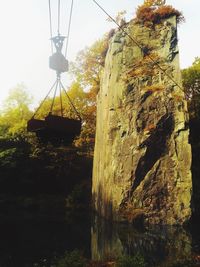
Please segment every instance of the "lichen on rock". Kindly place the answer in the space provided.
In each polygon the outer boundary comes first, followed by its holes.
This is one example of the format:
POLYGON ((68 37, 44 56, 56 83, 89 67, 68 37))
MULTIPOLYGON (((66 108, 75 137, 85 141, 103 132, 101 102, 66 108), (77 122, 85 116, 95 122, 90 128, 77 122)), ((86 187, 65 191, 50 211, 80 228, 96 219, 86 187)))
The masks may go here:
POLYGON ((93 200, 94 206, 98 213, 107 218, 119 221, 127 220, 131 222, 135 220, 142 220, 146 223, 153 224, 182 224, 190 218, 191 214, 190 206, 192 185, 191 176, 191 149, 188 139, 189 132, 187 106, 183 90, 181 90, 181 79, 177 35, 177 25, 176 16, 164 20, 153 28, 139 24, 133 20, 125 26, 124 30, 146 49, 139 48, 121 29, 112 37, 106 59, 105 66, 101 81, 101 87, 97 99, 97 116, 96 139, 94 156, 93 179, 93 200))

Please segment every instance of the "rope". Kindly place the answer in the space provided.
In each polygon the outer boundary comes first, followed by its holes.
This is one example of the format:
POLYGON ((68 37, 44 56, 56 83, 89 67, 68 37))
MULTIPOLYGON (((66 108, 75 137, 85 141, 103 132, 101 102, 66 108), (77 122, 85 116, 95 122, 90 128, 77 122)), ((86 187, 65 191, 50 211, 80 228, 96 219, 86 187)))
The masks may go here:
POLYGON ((53 45, 52 36, 53 38, 52 33, 52 21, 51 8, 51 4, 50 0, 48 1, 49 3, 49 15, 50 25, 50 29, 51 43, 51 51, 53 55, 53 45))
POLYGON ((49 95, 53 89, 57 82, 57 80, 56 80, 53 85, 50 89, 46 96, 40 104, 38 108, 36 110, 32 117, 33 120, 35 116, 43 104, 46 100, 49 95))
POLYGON ((60 0, 58 0, 58 30, 57 31, 59 36, 60 30, 60 0))
MULTIPOLYGON (((108 13, 96 0, 91 0, 110 18, 110 19, 117 25, 119 29, 123 31, 133 42, 134 43, 143 51, 144 51, 144 49, 142 45, 126 31, 124 30, 122 26, 121 27, 114 18, 110 15, 108 13)), ((155 61, 150 55, 146 55, 167 77, 178 87, 182 90, 184 89, 172 78, 172 76, 167 73, 166 70, 161 67, 158 62, 155 61)))
POLYGON ((80 120, 82 120, 80 115, 76 108, 75 107, 71 99, 67 93, 61 81, 60 80, 61 87, 62 85, 63 90, 65 93, 71 106, 75 112, 77 116, 80 120))
POLYGON ((53 98, 50 110, 49 114, 50 113, 51 115, 52 112, 55 100, 57 90, 59 81, 57 78, 56 83, 56 84, 53 98))
POLYGON ((68 25, 68 29, 67 38, 66 45, 65 56, 66 59, 67 55, 67 54, 69 42, 69 38, 71 26, 72 16, 73 11, 73 7, 74 1, 72 0, 71 2, 70 15, 68 25))
POLYGON ((73 103, 71 99, 67 93, 60 79, 58 77, 56 80, 43 100, 40 104, 38 108, 36 110, 32 117, 33 120, 36 114, 37 114, 41 107, 44 103, 51 92, 54 88, 56 88, 55 89, 51 105, 49 114, 51 114, 53 109, 56 95, 58 87, 59 85, 60 96, 60 100, 61 114, 63 118, 63 107, 62 92, 62 88, 66 95, 71 107, 74 111, 79 119, 82 120, 82 119, 79 113, 73 103))
POLYGON ((62 95, 61 84, 59 81, 59 86, 60 100, 61 114, 62 118, 63 116, 63 108, 62 95))

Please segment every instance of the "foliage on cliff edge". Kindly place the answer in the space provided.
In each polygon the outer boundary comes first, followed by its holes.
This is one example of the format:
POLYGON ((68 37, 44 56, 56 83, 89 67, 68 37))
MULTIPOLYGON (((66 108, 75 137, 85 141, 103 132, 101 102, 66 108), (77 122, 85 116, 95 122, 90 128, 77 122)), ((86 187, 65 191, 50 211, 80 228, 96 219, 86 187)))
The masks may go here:
POLYGON ((146 26, 150 26, 161 23, 162 20, 167 19, 171 17, 176 16, 177 20, 177 24, 178 23, 184 22, 184 17, 182 13, 174 8, 170 5, 164 5, 158 6, 143 4, 137 8, 136 15, 136 21, 145 25, 146 26))

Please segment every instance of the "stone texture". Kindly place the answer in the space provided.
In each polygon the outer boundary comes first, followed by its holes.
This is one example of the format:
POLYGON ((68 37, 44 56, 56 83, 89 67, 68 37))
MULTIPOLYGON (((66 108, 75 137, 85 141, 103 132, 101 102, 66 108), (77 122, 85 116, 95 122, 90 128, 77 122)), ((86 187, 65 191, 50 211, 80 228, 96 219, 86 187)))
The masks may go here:
POLYGON ((190 218, 191 212, 190 205, 192 184, 191 179, 191 148, 188 142, 188 119, 187 106, 182 89, 177 86, 167 75, 170 75, 176 83, 182 86, 179 59, 176 18, 172 17, 157 25, 152 29, 140 25, 132 21, 123 28, 144 47, 143 51, 120 29, 112 38, 107 55, 101 82, 101 87, 97 100, 97 122, 93 172, 93 200, 94 206, 98 213, 106 218, 118 221, 131 221, 143 219, 145 223, 156 224, 182 224, 190 218), (168 74, 163 74, 162 70, 150 60, 147 54, 155 60, 168 74))
POLYGON ((194 253, 192 250, 192 244, 194 240, 190 234, 181 227, 169 226, 152 226, 147 230, 137 229, 130 225, 113 223, 113 224, 107 223, 109 222, 99 220, 99 218, 95 218, 91 230, 91 254, 92 260, 104 261, 119 258, 124 255, 132 256, 137 255, 141 255, 145 258, 146 266, 157 266, 161 267, 180 266, 176 261, 187 261, 193 258, 194 260, 194 253))

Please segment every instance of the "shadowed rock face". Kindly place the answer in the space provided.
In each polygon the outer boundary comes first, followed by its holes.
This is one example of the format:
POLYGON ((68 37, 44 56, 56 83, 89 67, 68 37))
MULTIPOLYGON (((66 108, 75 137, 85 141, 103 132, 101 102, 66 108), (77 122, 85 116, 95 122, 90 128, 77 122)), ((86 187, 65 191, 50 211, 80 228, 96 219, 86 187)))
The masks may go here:
POLYGON ((153 226, 148 229, 141 229, 139 230, 130 225, 122 224, 111 224, 104 221, 101 221, 95 217, 91 230, 91 255, 93 260, 114 260, 123 255, 133 256, 138 254, 143 256, 145 258, 146 266, 157 266, 161 267, 178 266, 176 261, 183 261, 191 259, 194 254, 193 243, 193 239, 190 233, 186 232, 182 227, 168 226, 153 226))
POLYGON ((127 220, 155 224, 182 224, 190 218, 191 212, 190 206, 192 185, 191 178, 191 150, 188 140, 189 132, 188 128, 187 107, 183 91, 168 78, 169 74, 176 83, 182 86, 181 81, 177 40, 176 18, 173 17, 162 22, 153 29, 137 24, 132 20, 124 29, 139 42, 145 49, 141 50, 123 32, 119 31, 112 38, 106 59, 105 68, 102 76, 101 87, 97 101, 97 121, 96 138, 93 173, 93 200, 94 206, 98 213, 107 218, 119 221, 127 220), (157 62, 166 71, 167 75, 155 64, 150 60, 147 54, 157 62))

